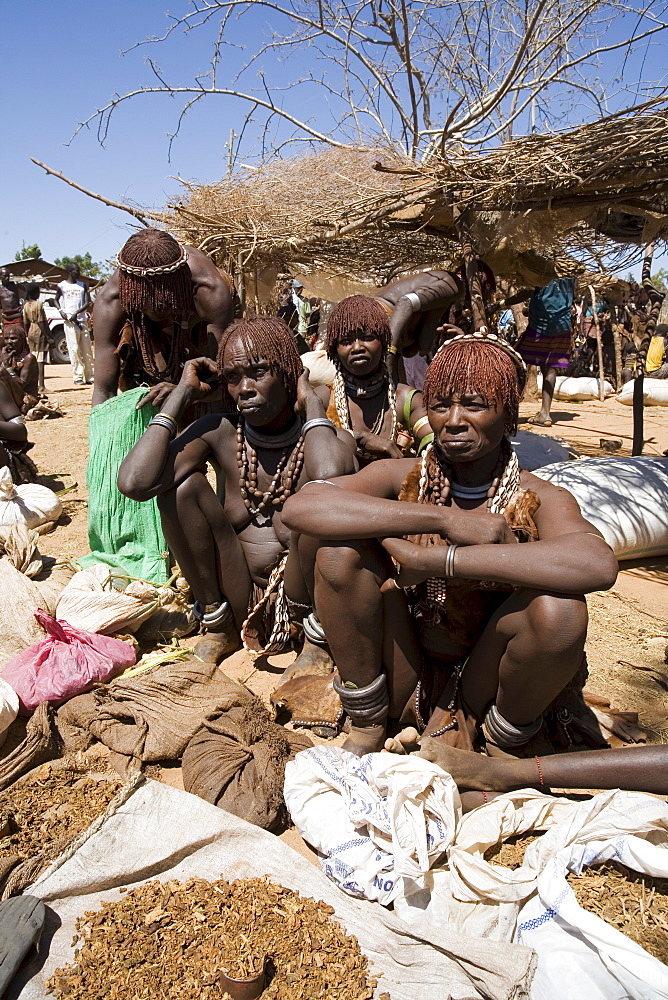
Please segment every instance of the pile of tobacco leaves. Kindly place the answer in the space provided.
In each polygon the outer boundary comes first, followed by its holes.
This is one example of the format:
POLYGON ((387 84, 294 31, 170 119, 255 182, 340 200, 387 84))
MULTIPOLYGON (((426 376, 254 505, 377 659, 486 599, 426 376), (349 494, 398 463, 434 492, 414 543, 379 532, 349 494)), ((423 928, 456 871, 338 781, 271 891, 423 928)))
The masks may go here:
POLYGON ((607 862, 600 865, 584 869, 581 875, 568 874, 567 879, 580 905, 601 918, 630 938, 663 963, 668 963, 668 879, 641 874, 616 862, 607 862))
POLYGON ((234 978, 250 977, 264 966, 268 978, 262 1000, 371 1000, 376 982, 368 977, 367 961, 354 937, 347 935, 332 918, 332 907, 283 887, 264 877, 227 882, 192 879, 185 883, 153 881, 125 893, 120 900, 106 903, 78 920, 74 963, 56 971, 47 982, 47 991, 69 1000, 220 1000, 226 996, 218 979, 221 969, 234 978))
MULTIPOLYGON (((567 879, 576 896, 579 905, 601 918, 634 941, 663 963, 668 965, 668 879, 644 875, 616 862, 607 862, 583 870, 582 874, 567 873, 567 879)), ((514 836, 488 849, 484 856, 486 861, 514 869, 522 866, 525 850, 543 833, 527 833, 514 836)))
POLYGON ((75 766, 68 766, 62 761, 42 765, 0 793, 0 864, 12 856, 27 859, 46 852, 56 846, 63 846, 84 831, 96 817, 102 813, 123 784, 116 776, 100 775, 93 777, 75 766))
POLYGON ((540 838, 544 831, 514 835, 503 841, 487 849, 483 857, 487 862, 504 866, 511 869, 515 869, 522 866, 525 852, 529 845, 540 838))

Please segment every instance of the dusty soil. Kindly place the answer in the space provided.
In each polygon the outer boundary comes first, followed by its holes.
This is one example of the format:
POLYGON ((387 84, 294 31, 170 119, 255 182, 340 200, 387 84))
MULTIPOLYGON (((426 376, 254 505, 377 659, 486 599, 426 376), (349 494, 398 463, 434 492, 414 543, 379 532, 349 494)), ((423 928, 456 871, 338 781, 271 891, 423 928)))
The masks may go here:
MULTIPOLYGON (((617 710, 637 712, 652 741, 668 742, 668 666, 663 655, 668 641, 668 558, 624 563, 613 591, 589 595, 590 626, 587 650, 592 691, 608 698, 617 710)), ((88 551, 86 526, 87 512, 86 468, 87 456, 87 422, 92 391, 89 387, 74 389, 67 366, 48 366, 46 380, 49 397, 65 410, 65 418, 29 424, 29 438, 36 443, 31 453, 41 473, 43 483, 55 489, 70 489, 63 497, 65 513, 56 531, 40 539, 40 549, 44 555, 74 559, 88 551)), ((601 455, 600 438, 622 439, 619 455, 629 455, 632 435, 632 411, 609 398, 606 402, 568 403, 557 402, 553 411, 554 426, 539 431, 563 439, 585 455, 601 455)), ((289 653, 253 660, 242 650, 225 660, 225 673, 244 683, 266 701, 295 654, 289 653)), ((668 447, 668 408, 656 407, 645 409, 645 453, 659 455, 668 447)), ((179 767, 162 768, 159 773, 162 781, 182 787, 179 767)), ((537 411, 536 401, 529 400, 521 404, 520 427, 532 430, 526 419, 537 411)), ((282 836, 308 856, 310 852, 293 830, 282 836)))

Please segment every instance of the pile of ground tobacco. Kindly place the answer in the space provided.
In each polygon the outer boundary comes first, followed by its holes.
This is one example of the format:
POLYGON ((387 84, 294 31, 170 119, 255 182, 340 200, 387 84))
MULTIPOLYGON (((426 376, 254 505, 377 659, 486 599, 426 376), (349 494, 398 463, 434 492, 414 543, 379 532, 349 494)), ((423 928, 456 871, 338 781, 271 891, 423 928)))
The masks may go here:
POLYGON ((151 882, 128 892, 118 902, 104 902, 98 911, 88 912, 78 922, 74 963, 56 971, 47 983, 47 991, 69 1000, 217 1000, 224 996, 217 975, 222 967, 235 979, 253 973, 265 959, 268 983, 262 1000, 371 1000, 376 983, 367 976, 367 960, 354 937, 348 936, 332 918, 333 909, 324 903, 304 897, 265 878, 234 881, 151 882))
POLYGON ((487 862, 504 866, 511 869, 522 867, 525 852, 529 845, 540 838, 544 831, 514 835, 488 849, 484 854, 484 858, 487 862))
POLYGON ((668 963, 668 879, 643 875, 616 862, 607 862, 599 866, 585 868, 580 876, 568 872, 567 879, 580 905, 601 918, 633 940, 664 964, 668 963))
POLYGON ((67 843, 84 831, 96 817, 102 813, 123 784, 117 777, 101 775, 97 779, 87 775, 82 769, 60 762, 44 764, 0 793, 0 863, 11 856, 30 858, 44 852, 54 845, 67 843))

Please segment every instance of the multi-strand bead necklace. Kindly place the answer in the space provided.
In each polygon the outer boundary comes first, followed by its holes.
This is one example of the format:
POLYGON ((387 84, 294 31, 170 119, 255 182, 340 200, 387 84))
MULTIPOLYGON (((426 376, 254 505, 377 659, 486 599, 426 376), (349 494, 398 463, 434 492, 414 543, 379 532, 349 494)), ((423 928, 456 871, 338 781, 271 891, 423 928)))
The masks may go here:
POLYGON ((281 507, 296 488, 304 462, 304 439, 301 435, 301 423, 289 431, 288 435, 273 439, 268 435, 263 435, 252 429, 247 429, 244 421, 241 417, 237 426, 237 448, 236 457, 240 475, 239 482, 242 499, 251 516, 257 516, 266 509, 281 507), (258 459, 256 450, 251 441, 274 450, 280 447, 285 449, 278 463, 275 473, 267 490, 261 490, 258 486, 258 459))

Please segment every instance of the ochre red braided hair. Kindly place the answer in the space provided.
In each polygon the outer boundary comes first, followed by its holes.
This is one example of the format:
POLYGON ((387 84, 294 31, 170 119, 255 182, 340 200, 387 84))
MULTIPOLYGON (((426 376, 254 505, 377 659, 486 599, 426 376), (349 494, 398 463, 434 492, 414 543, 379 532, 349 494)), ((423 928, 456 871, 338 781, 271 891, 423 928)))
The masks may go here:
POLYGON ((324 344, 328 357, 336 361, 338 344, 344 336, 357 330, 367 334, 375 334, 380 339, 383 349, 383 356, 387 353, 391 336, 388 316, 379 302, 373 298, 360 295, 354 295, 341 300, 334 308, 329 316, 324 344))
MULTIPOLYGON (((249 358, 254 364, 263 359, 269 364, 272 373, 280 375, 289 397, 294 402, 297 397, 297 382, 303 371, 303 365, 295 343, 294 336, 284 321, 277 318, 259 316, 254 318, 236 320, 227 327, 220 340, 217 356, 217 363, 222 376, 224 353, 229 342, 238 338, 247 352, 249 358)), ((227 392, 225 380, 223 375, 223 398, 233 411, 236 406, 227 392)))
POLYGON ((506 434, 516 434, 520 398, 524 389, 526 378, 507 353, 493 343, 475 342, 454 342, 445 344, 431 363, 425 375, 423 393, 425 405, 429 408, 436 397, 450 394, 465 395, 480 394, 489 405, 501 405, 506 413, 506 434))

